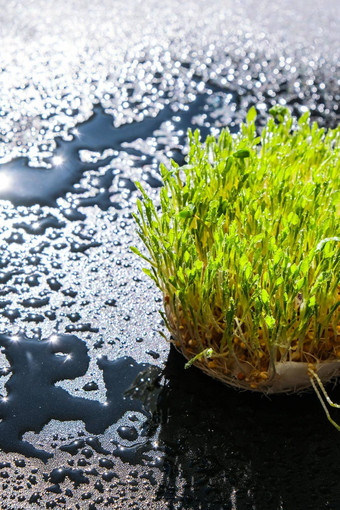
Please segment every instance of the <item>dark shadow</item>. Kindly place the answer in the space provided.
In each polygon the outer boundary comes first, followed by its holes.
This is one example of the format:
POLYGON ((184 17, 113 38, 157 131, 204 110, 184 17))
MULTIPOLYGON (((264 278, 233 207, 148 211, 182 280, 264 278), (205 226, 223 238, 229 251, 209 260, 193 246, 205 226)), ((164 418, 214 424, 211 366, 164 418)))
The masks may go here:
MULTIPOLYGON (((184 358, 172 348, 165 371, 166 384, 159 398, 158 413, 160 424, 160 448, 164 450, 163 480, 158 492, 159 499, 168 501, 168 508, 215 510, 318 510, 329 509, 336 510, 340 508, 340 492, 339 433, 327 421, 314 392, 295 395, 265 397, 258 394, 230 389, 204 375, 197 368, 183 369, 184 358), (180 488, 183 484, 182 496, 180 488)), ((331 395, 335 400, 340 401, 339 387, 331 390, 331 395)))

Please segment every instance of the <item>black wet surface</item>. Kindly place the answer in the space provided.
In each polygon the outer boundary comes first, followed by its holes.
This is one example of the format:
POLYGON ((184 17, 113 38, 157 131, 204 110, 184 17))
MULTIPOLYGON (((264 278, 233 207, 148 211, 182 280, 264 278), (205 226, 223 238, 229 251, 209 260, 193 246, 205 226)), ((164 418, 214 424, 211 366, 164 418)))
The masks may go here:
MULTIPOLYGON (((163 340, 164 326, 160 318, 161 297, 128 247, 138 244, 132 219, 138 193, 134 182, 139 179, 156 201, 161 183, 158 167, 172 158, 180 164, 185 161, 187 129, 200 127, 203 137, 227 124, 235 133, 250 104, 258 105, 260 127, 270 106, 278 101, 299 113, 309 106, 315 119, 328 128, 339 123, 339 28, 337 2, 288 2, 280 7, 267 2, 166 3, 161 6, 149 0, 142 5, 134 0, 122 2, 65 3, 57 8, 51 3, 30 2, 24 7, 7 2, 0 21, 3 32, 3 52, 0 76, 2 91, 0 114, 0 347, 0 467, 1 509, 66 508, 261 510, 340 510, 339 433, 329 425, 313 393, 269 398, 225 388, 194 369, 183 370, 184 360, 163 340)), ((340 402, 340 389, 329 387, 331 397, 340 402)))
MULTIPOLYGON (((99 358, 97 364, 103 375, 106 392, 106 400, 104 404, 95 401, 73 396, 62 388, 55 386, 55 382, 67 379, 74 379, 85 374, 89 367, 89 359, 85 342, 72 335, 55 335, 49 339, 37 341, 21 336, 12 337, 0 335, 0 343, 10 364, 11 376, 6 384, 7 397, 1 402, 0 413, 0 447, 6 452, 15 452, 40 459, 46 462, 53 454, 38 449, 21 438, 26 431, 38 432, 51 420, 70 421, 80 420, 84 422, 86 430, 93 434, 102 434, 111 425, 117 422, 127 411, 146 412, 138 398, 144 386, 138 381, 142 377, 150 380, 151 367, 153 370, 153 378, 151 382, 156 379, 160 371, 148 364, 139 364, 129 357, 124 357, 111 361, 104 357, 99 358)), ((120 435, 123 439, 131 439, 129 435, 125 438, 120 435)))

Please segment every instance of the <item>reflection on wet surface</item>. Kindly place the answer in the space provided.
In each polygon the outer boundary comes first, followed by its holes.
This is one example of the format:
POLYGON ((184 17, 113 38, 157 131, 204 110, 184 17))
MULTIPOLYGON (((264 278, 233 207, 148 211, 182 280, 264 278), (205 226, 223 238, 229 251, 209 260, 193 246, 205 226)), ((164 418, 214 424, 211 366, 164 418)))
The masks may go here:
MULTIPOLYGON (((105 357, 98 359, 98 366, 103 372, 103 377, 106 388, 106 400, 104 404, 91 400, 72 396, 62 388, 55 386, 54 383, 66 379, 74 379, 85 374, 89 365, 86 343, 72 335, 55 335, 46 340, 37 341, 19 335, 12 337, 0 335, 0 343, 10 364, 12 375, 6 384, 7 395, 1 400, 0 415, 2 421, 0 425, 0 445, 2 450, 40 458, 45 461, 54 455, 36 448, 21 438, 26 431, 39 432, 50 420, 69 421, 82 420, 87 431, 93 434, 101 434, 128 411, 143 412, 140 394, 147 383, 151 384, 149 376, 151 365, 137 363, 129 356, 110 361, 105 357), (140 384, 136 385, 136 379, 138 375, 140 384), (130 399, 126 393, 129 389, 130 399)), ((154 369, 154 380, 158 376, 154 369)))
MULTIPOLYGON (((183 370, 184 359, 172 348, 165 371, 166 383, 159 399, 159 410, 160 422, 159 445, 165 452, 163 459, 163 478, 158 488, 158 497, 174 501, 168 508, 176 508, 176 489, 180 480, 185 480, 181 502, 182 508, 224 508, 229 509, 278 508, 338 508, 340 501, 335 480, 328 472, 340 472, 333 448, 338 440, 337 431, 330 430, 324 422, 324 418, 318 411, 313 392, 298 395, 266 397, 223 387, 217 382, 211 381, 197 370, 183 370), (298 488, 292 481, 299 478, 298 488), (329 471, 324 466, 327 457, 329 471)), ((338 387, 332 394, 339 402, 340 394, 338 387)))
MULTIPOLYGON (((129 1, 54 4, 37 0, 20 7, 16 1, 7 2, 1 18, 2 46, 0 117, 0 335, 0 479, 2 508, 75 508, 244 510, 339 509, 337 434, 326 422, 312 394, 268 399, 222 387, 193 368, 184 372, 182 359, 159 335, 166 332, 158 312, 163 302, 157 290, 150 284, 129 247, 138 244, 131 219, 138 195, 134 181, 140 180, 157 202, 161 182, 158 164, 186 160, 186 129, 199 127, 203 137, 227 124, 236 133, 248 107, 256 103, 259 113, 259 129, 272 103, 286 104, 296 113, 310 107, 313 118, 327 127, 339 123, 339 34, 336 2, 287 2, 279 7, 268 1, 162 3, 129 1)), ((334 400, 340 400, 338 388, 330 389, 334 400)))
MULTIPOLYGON (((50 168, 37 168, 28 165, 28 158, 18 158, 0 166, 0 199, 9 199, 15 206, 22 205, 28 206, 33 204, 55 206, 57 198, 75 190, 74 185, 79 182, 83 172, 107 166, 117 156, 124 145, 124 151, 127 155, 142 156, 141 151, 127 145, 137 140, 144 140, 151 136, 165 123, 172 124, 172 129, 176 131, 181 144, 184 143, 187 129, 192 126, 192 121, 195 115, 199 113, 207 103, 208 94, 201 94, 189 105, 188 110, 176 116, 170 106, 166 106, 155 118, 147 117, 142 121, 116 128, 113 125, 113 119, 111 115, 106 114, 101 107, 96 107, 92 116, 89 120, 78 126, 77 133, 71 141, 56 140, 56 148, 52 157, 45 159, 50 168), (91 149, 99 154, 104 153, 104 157, 98 160, 86 161, 86 155, 81 159, 81 154, 91 149), (109 156, 105 154, 106 149, 110 149, 109 156)), ((106 195, 102 192, 96 200, 86 200, 78 202, 78 206, 97 205, 103 210, 107 210, 112 204, 112 194, 108 191, 116 174, 111 168, 109 173, 105 173, 100 182, 101 188, 106 187, 106 195)), ((133 192, 136 188, 130 179, 124 178, 120 180, 123 187, 133 192)), ((146 175, 145 179, 152 187, 159 187, 161 182, 150 175, 146 175)), ((149 165, 153 162, 151 155, 147 156, 143 154, 143 166, 149 165)), ((202 128, 202 136, 208 135, 208 128, 202 128)))

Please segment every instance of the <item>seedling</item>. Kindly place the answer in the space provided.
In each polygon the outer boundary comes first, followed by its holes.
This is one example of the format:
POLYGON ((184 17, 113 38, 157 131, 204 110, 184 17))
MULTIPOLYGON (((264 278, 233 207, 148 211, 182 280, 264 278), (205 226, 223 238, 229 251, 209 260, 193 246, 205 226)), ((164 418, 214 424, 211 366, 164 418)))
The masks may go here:
POLYGON ((147 261, 150 267, 144 270, 162 291, 164 299, 164 320, 172 336, 172 341, 188 360, 187 367, 193 364, 225 383, 241 388, 268 393, 294 392, 312 385, 324 406, 328 398, 322 384, 340 373, 340 127, 327 132, 310 121, 309 111, 296 120, 282 105, 270 109, 270 116, 260 135, 255 128, 256 110, 251 108, 238 134, 233 136, 226 127, 217 138, 209 135, 203 145, 199 131, 189 132, 189 151, 185 165, 180 167, 173 161, 169 169, 161 164, 161 172, 164 183, 160 193, 160 209, 156 207, 139 183, 143 200, 138 202, 138 212, 134 215, 140 236, 147 250, 147 256, 132 247, 134 252, 147 261))

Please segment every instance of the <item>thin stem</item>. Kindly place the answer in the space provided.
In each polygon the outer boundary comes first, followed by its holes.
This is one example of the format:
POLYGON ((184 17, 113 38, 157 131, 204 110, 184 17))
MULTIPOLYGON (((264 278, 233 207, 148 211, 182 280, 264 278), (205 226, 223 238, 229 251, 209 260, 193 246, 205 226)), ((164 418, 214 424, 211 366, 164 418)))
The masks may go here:
POLYGON ((315 383, 314 378, 311 374, 310 376, 310 380, 314 390, 323 408, 327 418, 332 425, 339 431, 340 431, 340 425, 339 425, 332 419, 324 401, 323 400, 318 388, 317 389, 317 385, 315 383))
POLYGON ((338 408, 340 409, 340 405, 333 402, 328 395, 322 382, 318 375, 313 369, 309 369, 309 375, 315 378, 327 402, 331 407, 338 408))

